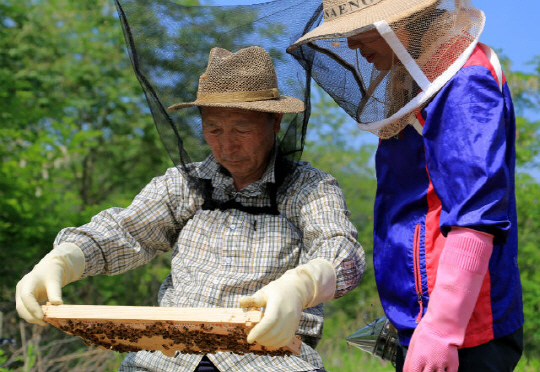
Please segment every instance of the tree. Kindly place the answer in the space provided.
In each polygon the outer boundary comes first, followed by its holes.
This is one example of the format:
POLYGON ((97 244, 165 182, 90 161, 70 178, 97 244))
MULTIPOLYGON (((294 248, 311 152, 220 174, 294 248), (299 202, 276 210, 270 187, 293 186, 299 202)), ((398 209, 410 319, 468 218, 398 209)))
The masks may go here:
POLYGON ((339 300, 330 302, 326 308, 328 313, 343 311, 350 319, 354 319, 361 313, 367 312, 371 318, 382 316, 382 310, 379 303, 372 266, 373 242, 373 209, 376 185, 373 163, 373 157, 375 149, 374 134, 360 131, 355 124, 322 89, 316 86, 312 95, 316 98, 308 129, 308 135, 303 158, 314 166, 330 173, 337 179, 344 193, 351 220, 359 232, 358 240, 362 245, 366 253, 366 272, 359 287, 339 300))
POLYGON ((2 250, 1 258, 8 262, 1 270, 3 292, 11 300, 17 278, 50 249, 55 234, 61 227, 85 223, 95 211, 114 202, 127 203, 129 193, 133 194, 153 176, 165 168, 166 161, 139 85, 133 74, 124 49, 121 31, 118 26, 114 8, 105 0, 76 3, 63 0, 9 2, 2 6, 2 21, 9 26, 2 29, 2 63, 0 70, 4 99, 0 104, 2 121, 10 124, 1 126, 0 148, 2 183, 0 242, 10 250, 2 250))
POLYGON ((540 238, 537 233, 540 229, 540 170, 538 157, 540 152, 540 121, 528 118, 525 114, 529 110, 536 113, 540 108, 540 55, 532 60, 531 64, 536 64, 536 74, 510 71, 511 62, 507 58, 503 58, 503 63, 506 67, 508 81, 512 91, 517 116, 516 151, 517 174, 516 179, 516 192, 518 219, 519 249, 518 261, 519 265, 523 290, 524 314, 525 314, 524 339, 525 353, 528 358, 540 358, 540 321, 537 316, 540 309, 540 274, 537 269, 540 264, 538 249, 540 245, 540 238))
MULTIPOLYGON (((75 2, 64 0, 9 0, 0 4, 0 118, 0 237, 2 266, 0 270, 0 309, 7 319, 15 321, 14 296, 16 282, 51 248, 55 236, 62 227, 83 225, 97 212, 112 206, 125 207, 152 177, 163 174, 167 167, 173 166, 155 127, 145 92, 133 71, 114 2, 106 0, 75 2)), ((136 20, 150 31, 143 36, 153 47, 138 56, 144 58, 144 65, 152 70, 148 75, 160 83, 159 95, 172 99, 190 101, 195 97, 196 87, 191 82, 204 71, 210 47, 218 45, 232 50, 244 45, 259 32, 268 34, 267 40, 280 37, 277 29, 261 23, 254 30, 255 13, 244 11, 229 17, 218 8, 208 9, 198 23, 172 33, 162 11, 153 6, 157 2, 125 0, 123 4, 133 3, 132 10, 144 2, 152 11, 140 13, 136 20), (161 45, 180 44, 206 33, 205 40, 194 44, 189 60, 183 53, 176 53, 172 59, 156 52, 161 45), (178 72, 179 65, 187 76, 175 76, 176 85, 167 85, 166 77, 178 72), (219 32, 225 27, 236 27, 242 25, 235 33, 219 32)), ((65 303, 144 305, 156 304, 159 285, 169 270, 166 254, 148 265, 115 277, 100 276, 85 279, 63 288, 65 303)), ((80 342, 60 351, 53 345, 64 336, 53 330, 35 329, 21 322, 21 329, 47 343, 49 352, 38 357, 48 371, 72 368, 85 362, 80 358, 68 358, 65 364, 44 365, 58 356, 84 348, 80 342)), ((9 368, 29 367, 30 355, 25 361, 14 358, 20 350, 8 356, 9 368)), ((200 139, 185 136, 191 154, 199 150, 200 139)), ((6 336, 16 337, 16 323, 9 321, 4 329, 6 336)), ((180 17, 182 9, 173 7, 169 17, 180 17)), ((174 3, 196 5, 197 1, 187 0, 174 3)), ((285 52, 274 50, 277 59, 285 52)), ((34 342, 33 350, 41 350, 34 342)))

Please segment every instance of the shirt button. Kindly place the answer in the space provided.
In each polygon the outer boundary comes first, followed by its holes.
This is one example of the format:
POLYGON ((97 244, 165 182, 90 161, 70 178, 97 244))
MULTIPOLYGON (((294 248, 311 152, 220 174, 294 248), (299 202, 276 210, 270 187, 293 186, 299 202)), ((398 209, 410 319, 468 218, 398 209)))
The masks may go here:
POLYGON ((241 200, 242 199, 238 197, 236 198, 235 199, 236 202, 240 202, 241 200))
POLYGON ((230 230, 235 230, 236 229, 236 225, 232 224, 229 226, 230 230))
POLYGON ((231 258, 227 257, 224 259, 224 261, 226 264, 230 264, 231 262, 231 258))
POLYGON ((212 283, 217 285, 219 282, 219 280, 218 279, 214 279, 213 281, 214 282, 212 283))

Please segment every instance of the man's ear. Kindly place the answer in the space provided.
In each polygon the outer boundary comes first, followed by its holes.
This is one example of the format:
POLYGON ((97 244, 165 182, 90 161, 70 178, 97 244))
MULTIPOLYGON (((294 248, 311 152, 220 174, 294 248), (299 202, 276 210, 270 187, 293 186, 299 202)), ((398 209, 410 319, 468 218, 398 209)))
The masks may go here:
POLYGON ((282 120, 283 114, 281 113, 278 113, 274 114, 274 131, 276 134, 278 133, 280 129, 280 125, 282 120))

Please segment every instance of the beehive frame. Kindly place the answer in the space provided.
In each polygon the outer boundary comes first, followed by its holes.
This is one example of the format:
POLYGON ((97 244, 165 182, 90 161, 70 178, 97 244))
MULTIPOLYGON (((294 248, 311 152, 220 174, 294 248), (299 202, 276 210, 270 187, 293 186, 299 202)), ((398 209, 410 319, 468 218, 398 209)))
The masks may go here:
POLYGON ((82 305, 47 305, 41 306, 45 315, 44 321, 65 332, 82 338, 86 343, 121 352, 129 352, 143 350, 155 351, 159 350, 168 356, 175 356, 176 352, 189 353, 212 353, 218 351, 227 351, 239 354, 251 353, 277 356, 281 355, 300 354, 301 340, 296 336, 288 346, 281 348, 269 348, 256 343, 251 344, 247 343, 246 335, 252 327, 261 321, 264 313, 259 310, 236 308, 190 308, 82 305))

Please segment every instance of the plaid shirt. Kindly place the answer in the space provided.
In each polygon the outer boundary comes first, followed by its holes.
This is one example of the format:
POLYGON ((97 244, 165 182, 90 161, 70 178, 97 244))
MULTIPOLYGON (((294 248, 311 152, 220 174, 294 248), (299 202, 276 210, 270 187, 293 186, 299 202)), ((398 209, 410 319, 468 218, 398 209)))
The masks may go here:
MULTIPOLYGON (((186 180, 176 168, 170 168, 163 176, 154 178, 140 193, 127 208, 110 208, 93 217, 90 223, 77 228, 66 228, 59 233, 54 244, 69 242, 77 244, 84 252, 86 259, 85 276, 101 274, 119 274, 150 261, 156 255, 173 249, 171 271, 160 288, 159 297, 160 306, 186 307, 239 307, 239 297, 252 294, 290 269, 316 258, 323 258, 334 264, 337 276, 336 297, 340 297, 358 285, 365 266, 364 251, 356 239, 357 232, 351 223, 342 192, 334 178, 304 162, 299 162, 287 182, 287 191, 276 196, 281 215, 251 214, 234 209, 224 210, 202 210, 203 199, 199 194, 190 189, 186 180)), ((322 359, 313 348, 322 336, 323 304, 304 310, 297 334, 304 340, 300 356, 275 357, 219 352, 207 356, 221 371, 309 371, 323 367, 322 359)), ((201 178, 210 179, 214 188, 213 198, 222 202, 234 198, 245 206, 266 206, 270 204, 265 184, 274 181, 274 158, 270 163, 261 179, 240 190, 235 189, 232 179, 211 155, 203 162, 195 164, 195 170, 201 178)), ((140 352, 128 354, 119 371, 194 371, 203 356, 195 354, 182 354, 171 359, 160 352, 140 352)))

